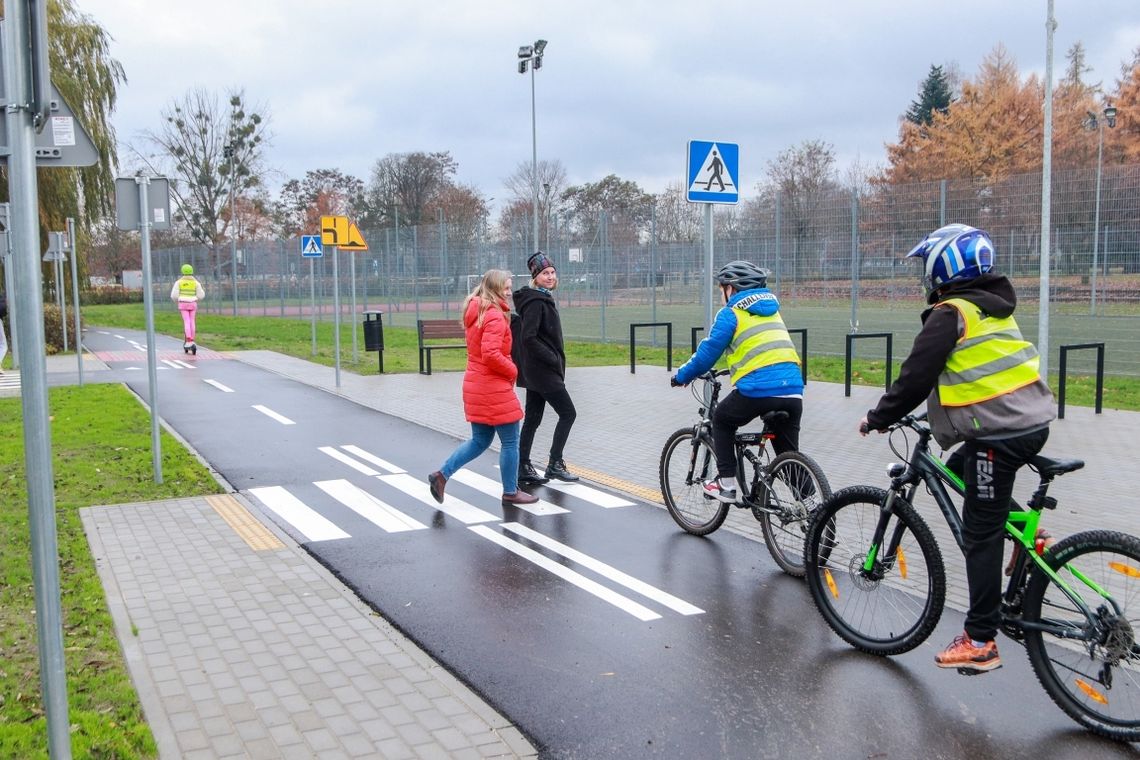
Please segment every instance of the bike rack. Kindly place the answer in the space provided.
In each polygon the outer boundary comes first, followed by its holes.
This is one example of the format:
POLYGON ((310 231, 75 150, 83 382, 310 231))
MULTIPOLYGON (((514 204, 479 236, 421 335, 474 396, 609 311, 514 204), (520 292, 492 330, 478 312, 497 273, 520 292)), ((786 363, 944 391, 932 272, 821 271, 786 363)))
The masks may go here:
POLYGON ((1058 419, 1064 419, 1067 371, 1067 355, 1070 350, 1095 349, 1097 353, 1096 364, 1095 413, 1102 414, 1105 345, 1104 341, 1095 343, 1075 344, 1064 345, 1060 346, 1058 409, 1058 419))
POLYGON ((801 339, 800 344, 801 374, 803 382, 806 386, 808 376, 807 363, 807 328, 787 329, 788 334, 800 334, 801 339))
POLYGON ((702 331, 706 328, 698 326, 699 327, 691 327, 691 352, 694 353, 696 352, 698 343, 697 336, 698 332, 702 331))
POLYGON ((891 383, 891 377, 893 341, 893 333, 885 332, 883 333, 870 333, 858 334, 850 333, 845 336, 845 397, 850 397, 851 393, 852 364, 853 356, 853 344, 855 340, 867 338, 886 338, 886 346, 885 388, 889 390, 891 383))
POLYGON ((672 322, 647 322, 645 323, 631 323, 629 327, 630 355, 630 369, 631 373, 635 373, 635 332, 636 328, 652 327, 666 327, 667 354, 666 352, 667 371, 672 371, 672 322))

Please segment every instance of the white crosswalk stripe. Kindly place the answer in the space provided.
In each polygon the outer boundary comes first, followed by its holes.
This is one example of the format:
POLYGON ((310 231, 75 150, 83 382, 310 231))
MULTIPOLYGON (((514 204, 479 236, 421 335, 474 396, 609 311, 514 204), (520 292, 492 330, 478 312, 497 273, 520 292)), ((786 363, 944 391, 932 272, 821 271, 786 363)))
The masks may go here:
POLYGON ((501 520, 500 516, 489 513, 450 494, 445 494, 443 504, 437 503, 431 495, 427 482, 418 479, 406 473, 377 476, 380 481, 393 486, 423 503, 467 524, 496 521, 501 520))
POLYGON ((426 525, 406 515, 378 498, 343 479, 314 482, 317 487, 360 515, 387 532, 392 533, 412 530, 427 529, 426 525))
POLYGON ((268 508, 292 526, 310 541, 321 541, 348 538, 348 534, 283 488, 279 486, 249 488, 249 492, 268 508))
POLYGON ((633 506, 634 502, 580 483, 568 483, 552 480, 547 483, 546 487, 568 494, 607 509, 619 507, 633 506))
MULTIPOLYGON (((501 496, 503 489, 500 482, 466 469, 461 469, 454 474, 451 480, 462 483, 491 496, 501 496)), ((533 504, 519 504, 514 506, 520 509, 536 515, 568 514, 568 510, 541 499, 533 504)))

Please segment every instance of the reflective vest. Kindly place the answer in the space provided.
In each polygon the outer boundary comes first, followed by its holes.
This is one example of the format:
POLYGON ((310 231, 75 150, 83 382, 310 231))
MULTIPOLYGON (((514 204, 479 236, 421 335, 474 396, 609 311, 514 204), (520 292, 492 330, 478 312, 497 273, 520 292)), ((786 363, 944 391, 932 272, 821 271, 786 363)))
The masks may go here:
POLYGON ((942 302, 957 309, 966 325, 963 333, 948 357, 945 367, 938 379, 938 397, 942 406, 955 407, 976 404, 1014 391, 1039 380, 1039 355, 1034 345, 1024 339, 1013 316, 1001 318, 983 316, 979 308, 968 300, 953 298, 942 302))
POLYGON ((181 277, 178 282, 179 299, 196 300, 197 286, 197 281, 191 277, 181 277))
POLYGON ((778 313, 770 316, 763 316, 752 314, 743 309, 733 308, 737 321, 736 329, 725 356, 731 375, 731 381, 735 384, 745 375, 762 367, 783 362, 792 362, 799 365, 800 360, 785 326, 778 313))

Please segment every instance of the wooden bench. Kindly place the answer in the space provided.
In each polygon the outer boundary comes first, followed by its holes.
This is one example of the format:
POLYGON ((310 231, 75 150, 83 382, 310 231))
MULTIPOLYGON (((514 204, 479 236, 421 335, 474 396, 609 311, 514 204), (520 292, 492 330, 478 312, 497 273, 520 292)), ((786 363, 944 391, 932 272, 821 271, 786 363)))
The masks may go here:
POLYGON ((428 375, 432 374, 431 363, 431 352, 435 350, 458 349, 467 349, 466 344, 425 344, 426 340, 465 338, 465 329, 457 319, 446 319, 424 320, 417 320, 419 344, 419 373, 428 375))

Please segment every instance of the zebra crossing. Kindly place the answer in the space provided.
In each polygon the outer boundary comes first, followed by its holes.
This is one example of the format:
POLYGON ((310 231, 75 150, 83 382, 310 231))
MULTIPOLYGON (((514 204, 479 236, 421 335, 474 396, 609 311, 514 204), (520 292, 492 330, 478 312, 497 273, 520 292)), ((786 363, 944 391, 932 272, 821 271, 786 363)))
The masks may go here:
POLYGON ((0 372, 0 396, 4 396, 19 395, 21 387, 20 375, 18 370, 9 369, 0 372))
MULTIPOLYGON (((348 444, 317 447, 317 451, 374 482, 376 488, 364 487, 341 477, 311 482, 319 492, 388 535, 428 530, 438 512, 463 524, 478 537, 588 593, 645 623, 663 617, 650 603, 683 616, 703 614, 704 610, 530 527, 503 518, 497 506, 503 489, 499 481, 468 469, 461 469, 451 477, 442 505, 432 498, 427 482, 399 466, 360 447, 348 444), (491 500, 496 506, 492 512, 481 507, 491 500)), ((353 538, 350 526, 337 524, 337 511, 322 511, 282 485, 250 488, 247 493, 311 544, 353 538)), ((552 488, 567 494, 587 508, 611 509, 635 504, 621 497, 581 483, 551 483, 552 488)), ((574 511, 541 498, 534 504, 516 506, 536 516, 566 515, 574 511)), ((294 488, 311 493, 304 485, 294 488)))

